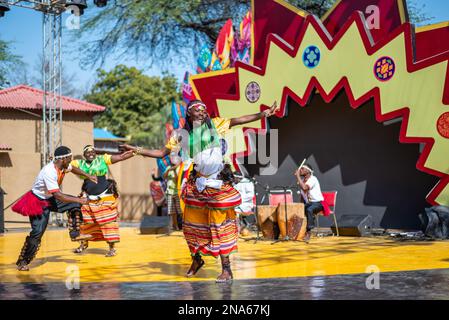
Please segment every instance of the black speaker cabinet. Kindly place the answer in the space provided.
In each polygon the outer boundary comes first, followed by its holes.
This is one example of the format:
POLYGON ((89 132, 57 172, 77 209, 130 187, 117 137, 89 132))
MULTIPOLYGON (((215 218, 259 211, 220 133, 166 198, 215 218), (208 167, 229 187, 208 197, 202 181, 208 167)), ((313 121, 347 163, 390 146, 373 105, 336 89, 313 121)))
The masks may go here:
MULTIPOLYGON (((360 237, 367 236, 371 234, 371 230, 373 226, 373 218, 369 215, 342 215, 338 222, 338 227, 339 235, 344 236, 349 236, 360 237)), ((331 227, 333 233, 336 234, 336 230, 335 225, 331 227)))
POLYGON ((143 234, 164 234, 169 232, 169 217, 167 216, 144 216, 140 226, 140 233, 143 234))

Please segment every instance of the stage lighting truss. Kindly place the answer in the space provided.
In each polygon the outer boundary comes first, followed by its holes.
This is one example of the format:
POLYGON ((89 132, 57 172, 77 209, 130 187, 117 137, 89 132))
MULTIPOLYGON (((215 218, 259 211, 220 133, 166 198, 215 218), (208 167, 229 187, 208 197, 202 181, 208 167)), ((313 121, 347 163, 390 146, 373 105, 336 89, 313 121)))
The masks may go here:
MULTIPOLYGON (((55 149, 62 144, 62 112, 61 89, 62 57, 61 59, 62 44, 61 40, 62 32, 62 13, 69 10, 73 14, 78 15, 82 15, 87 7, 87 0, 32 0, 26 1, 4 0, 0 0, 0 17, 4 15, 13 6, 35 10, 43 13, 43 43, 42 87, 44 94, 42 112, 42 123, 40 147, 41 153, 41 163, 43 167, 50 160, 55 149)), ((97 1, 96 6, 106 5, 106 1, 97 1)))

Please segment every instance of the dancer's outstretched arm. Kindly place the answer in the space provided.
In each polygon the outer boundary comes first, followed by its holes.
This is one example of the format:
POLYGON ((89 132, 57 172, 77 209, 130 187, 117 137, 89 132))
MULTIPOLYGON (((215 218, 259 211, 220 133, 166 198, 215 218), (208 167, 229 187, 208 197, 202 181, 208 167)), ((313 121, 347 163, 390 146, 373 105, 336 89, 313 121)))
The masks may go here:
POLYGON ((129 159, 133 157, 134 156, 134 152, 130 150, 129 150, 117 155, 112 155, 111 158, 111 162, 112 164, 129 159))
POLYGON ((164 146, 163 148, 159 150, 155 149, 151 150, 141 148, 125 144, 124 145, 120 145, 120 147, 130 151, 132 151, 136 154, 139 154, 143 156, 155 158, 161 158, 169 154, 171 150, 164 146))
POLYGON ((277 102, 275 101, 272 106, 268 109, 261 112, 255 114, 242 116, 237 118, 232 118, 230 121, 230 127, 232 127, 238 125, 249 123, 260 119, 264 117, 269 117, 275 114, 277 108, 277 102))
POLYGON ((54 198, 62 202, 68 203, 72 202, 81 204, 82 205, 90 203, 88 202, 90 201, 86 198, 85 197, 81 198, 65 194, 59 191, 53 193, 54 198))
POLYGON ((97 183, 97 177, 92 175, 87 174, 87 173, 82 170, 78 168, 73 166, 71 170, 72 173, 76 175, 84 177, 91 181, 95 183, 97 183))

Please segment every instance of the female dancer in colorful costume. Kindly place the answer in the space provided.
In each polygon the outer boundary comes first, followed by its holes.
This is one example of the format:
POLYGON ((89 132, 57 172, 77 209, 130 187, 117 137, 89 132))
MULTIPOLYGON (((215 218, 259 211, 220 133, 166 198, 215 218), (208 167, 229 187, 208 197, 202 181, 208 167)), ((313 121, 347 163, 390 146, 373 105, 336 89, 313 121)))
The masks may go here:
POLYGON ((109 250, 105 257, 111 257, 116 255, 115 243, 120 241, 118 220, 119 214, 117 209, 118 205, 118 194, 116 184, 114 180, 106 179, 109 169, 109 165, 131 158, 134 154, 130 151, 117 155, 112 155, 106 154, 97 156, 94 146, 88 145, 83 149, 83 155, 85 159, 79 160, 73 160, 71 163, 72 167, 79 168, 89 174, 97 177, 98 183, 94 184, 87 180, 84 181, 82 188, 83 193, 93 201, 86 204, 81 207, 82 216, 81 235, 92 235, 90 239, 81 241, 80 246, 73 252, 80 253, 88 248, 88 241, 106 241, 109 245, 109 250))
POLYGON ((231 271, 229 255, 237 250, 238 228, 234 208, 242 203, 240 195, 230 184, 221 180, 220 173, 224 167, 220 139, 231 127, 252 122, 273 115, 276 109, 276 103, 269 109, 259 113, 230 119, 218 118, 209 118, 205 104, 198 100, 193 100, 188 104, 186 122, 181 137, 172 136, 166 146, 160 150, 147 150, 126 145, 122 146, 144 156, 159 158, 166 156, 173 150, 179 150, 180 144, 193 160, 194 168, 190 177, 182 190, 182 198, 185 204, 183 219, 183 230, 193 261, 186 275, 191 278, 204 264, 203 255, 221 256, 222 272, 217 278, 217 282, 224 282, 232 280, 233 276, 231 271))

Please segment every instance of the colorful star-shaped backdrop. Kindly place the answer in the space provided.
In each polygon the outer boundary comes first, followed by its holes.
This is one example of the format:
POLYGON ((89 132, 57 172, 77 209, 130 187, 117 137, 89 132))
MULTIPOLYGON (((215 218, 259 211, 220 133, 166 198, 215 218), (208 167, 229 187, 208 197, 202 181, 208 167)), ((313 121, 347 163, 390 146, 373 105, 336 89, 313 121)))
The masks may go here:
MULTIPOLYGON (((296 8, 281 0, 252 0, 253 31, 251 65, 237 63, 235 68, 193 76, 191 82, 194 93, 207 104, 209 113, 213 116, 231 117, 258 112, 278 101, 281 107, 277 117, 285 117, 287 97, 291 97, 302 106, 306 105, 312 93, 317 90, 326 102, 331 102, 340 90, 345 90, 352 108, 358 108, 370 99, 375 101, 376 120, 380 122, 402 117, 402 125, 399 140, 403 143, 424 143, 425 147, 417 163, 417 169, 439 177, 440 181, 427 196, 428 203, 449 205, 449 115, 449 22, 415 29, 408 21, 407 11, 403 0, 340 0, 321 20, 304 11, 296 8), (369 30, 367 21, 373 5, 377 5, 379 29, 369 30), (310 55, 310 48, 318 48, 319 54, 310 55)), ((263 120, 238 128, 234 134, 233 157, 236 166, 236 158, 252 152, 245 134, 251 128, 263 133, 267 123, 263 120)))

